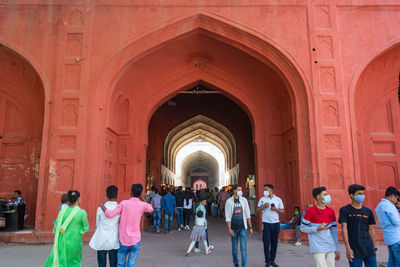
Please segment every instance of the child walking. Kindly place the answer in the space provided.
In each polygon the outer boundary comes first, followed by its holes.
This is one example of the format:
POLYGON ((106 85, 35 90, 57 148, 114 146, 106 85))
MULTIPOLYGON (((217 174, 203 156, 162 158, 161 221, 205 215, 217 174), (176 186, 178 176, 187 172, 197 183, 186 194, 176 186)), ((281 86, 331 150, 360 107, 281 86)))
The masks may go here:
POLYGON ((185 256, 188 256, 197 241, 203 241, 206 253, 206 254, 210 254, 211 252, 207 245, 206 236, 206 230, 205 232, 206 222, 205 217, 203 211, 200 210, 196 212, 195 225, 193 228, 190 238, 191 242, 187 252, 185 256))

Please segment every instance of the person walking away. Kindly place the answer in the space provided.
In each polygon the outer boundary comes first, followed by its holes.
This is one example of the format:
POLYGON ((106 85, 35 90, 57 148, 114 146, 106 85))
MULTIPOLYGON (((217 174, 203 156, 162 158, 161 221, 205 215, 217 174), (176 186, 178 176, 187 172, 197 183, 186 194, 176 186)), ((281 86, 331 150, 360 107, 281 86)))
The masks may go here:
POLYGON ((182 187, 183 186, 179 186, 177 192, 175 193, 176 205, 177 224, 178 231, 182 231, 180 230, 183 229, 184 225, 183 224, 183 216, 184 204, 185 192, 183 192, 182 187))
POLYGON ((144 212, 149 213, 153 212, 153 207, 142 198, 143 187, 141 184, 133 184, 131 188, 131 199, 122 201, 114 210, 108 210, 103 203, 100 206, 108 218, 112 218, 120 214, 119 237, 120 247, 117 254, 118 267, 135 267, 139 254, 141 243, 141 236, 140 225, 144 212))
POLYGON ((362 204, 365 199, 365 187, 357 184, 353 184, 348 187, 348 191, 351 201, 351 203, 341 208, 339 215, 339 223, 341 223, 343 239, 346 250, 346 256, 349 262, 349 267, 362 267, 364 261, 365 267, 377 267, 377 264, 375 248, 375 236, 374 225, 376 224, 373 212, 362 204))
POLYGON ((225 207, 226 201, 229 197, 229 194, 223 189, 222 188, 218 196, 219 210, 220 218, 225 217, 225 207))
POLYGON ((282 200, 273 193, 273 185, 269 184, 264 184, 264 195, 259 201, 257 207, 257 213, 262 212, 263 234, 263 238, 264 252, 266 267, 272 266, 276 267, 280 266, 275 263, 275 261, 277 252, 278 240, 280 229, 280 225, 279 214, 284 214, 284 206, 282 200))
POLYGON ((331 201, 331 197, 327 192, 325 187, 318 187, 313 189, 312 193, 317 202, 317 204, 307 209, 301 225, 301 231, 309 234, 308 235, 310 246, 310 250, 318 267, 335 267, 335 260, 339 260, 340 258, 339 248, 337 236, 337 230, 336 217, 333 209, 332 209, 327 206, 331 201))
POLYGON ((190 221, 193 211, 193 201, 192 196, 190 190, 190 188, 186 188, 185 196, 184 201, 183 221, 185 231, 186 230, 190 230, 190 221))
POLYGON ((296 240, 295 246, 299 246, 301 245, 300 228, 301 222, 300 207, 296 206, 295 208, 294 206, 294 216, 288 222, 281 224, 280 225, 280 229, 293 229, 295 230, 296 240))
POLYGON ((173 218, 174 214, 176 214, 176 202, 175 198, 171 193, 171 188, 168 187, 166 190, 166 195, 164 195, 162 199, 161 205, 162 213, 163 211, 165 217, 164 219, 164 223, 165 233, 167 234, 172 232, 172 228, 173 218))
MULTIPOLYGON (((109 263, 110 267, 117 267, 117 252, 119 248, 119 237, 118 239, 119 222, 120 216, 118 215, 112 218, 107 218, 101 208, 99 207, 97 211, 96 218, 96 230, 89 244, 91 248, 97 251, 97 259, 99 267, 106 267, 107 257, 107 253, 109 257, 109 263)), ((110 211, 115 209, 118 205, 117 199, 118 193, 118 188, 113 185, 106 188, 106 193, 108 200, 104 205, 110 211)))
MULTIPOLYGON (((215 246, 211 245, 210 246, 209 240, 208 229, 209 225, 207 221, 207 213, 206 211, 207 199, 204 199, 200 198, 200 202, 198 206, 196 207, 195 214, 200 210, 203 212, 205 220, 206 220, 205 228, 206 234, 206 239, 207 245, 210 250, 213 250, 215 246)), ((196 242, 195 245, 195 253, 200 253, 201 251, 199 248, 199 242, 196 242)))
POLYGON ((154 232, 159 233, 160 233, 161 216, 161 202, 162 198, 159 194, 159 190, 158 188, 154 188, 154 194, 152 198, 151 199, 151 204, 153 208, 154 230, 154 232))
POLYGON ((232 247, 232 252, 233 262, 235 267, 239 267, 238 252, 238 242, 240 239, 240 244, 242 267, 246 267, 247 259, 247 228, 252 236, 253 232, 249 205, 247 199, 243 197, 242 187, 239 185, 233 185, 232 188, 234 193, 233 196, 226 201, 225 215, 228 231, 231 237, 232 247))
POLYGON ((81 201, 80 194, 78 191, 72 190, 68 191, 68 195, 70 206, 59 211, 55 225, 52 232, 55 234, 53 248, 45 264, 45 267, 55 267, 59 266, 66 267, 72 267, 81 266, 82 252, 82 235, 88 231, 89 225, 86 211, 80 208, 79 205, 81 201))
POLYGON ((378 220, 381 227, 383 231, 384 239, 385 244, 388 246, 389 256, 388 263, 387 267, 400 267, 400 216, 398 211, 396 207, 399 201, 400 193, 395 187, 388 187, 385 193, 385 198, 383 198, 375 209, 378 220))
POLYGON ((213 216, 218 216, 218 204, 219 204, 218 200, 219 192, 218 187, 215 187, 212 193, 213 199, 212 210, 213 216))
POLYGON ((196 242, 203 241, 206 255, 211 253, 211 251, 208 247, 208 245, 206 239, 206 231, 205 233, 206 222, 203 211, 202 210, 198 210, 196 214, 195 221, 195 225, 193 228, 190 238, 191 242, 189 247, 185 255, 186 256, 188 256, 193 248, 196 242))

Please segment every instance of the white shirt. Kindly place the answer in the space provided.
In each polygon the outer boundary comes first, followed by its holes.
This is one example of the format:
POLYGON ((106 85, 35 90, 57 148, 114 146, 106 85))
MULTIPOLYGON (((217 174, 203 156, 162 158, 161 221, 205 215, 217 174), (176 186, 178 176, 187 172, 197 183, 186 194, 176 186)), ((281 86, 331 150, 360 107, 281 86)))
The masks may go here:
POLYGON ((281 199, 275 195, 274 194, 272 198, 266 197, 265 196, 260 199, 258 203, 258 207, 262 207, 265 203, 269 203, 270 204, 268 208, 262 210, 262 222, 267 223, 278 223, 280 222, 279 217, 279 213, 271 210, 271 204, 273 203, 277 209, 284 209, 284 207, 283 203, 281 199))
MULTIPOLYGON (((120 214, 112 218, 107 218, 101 208, 99 207, 97 211, 96 220, 96 226, 97 228, 89 244, 90 247, 95 250, 110 250, 119 248, 119 239, 118 234, 119 226, 119 222, 120 214)), ((114 201, 109 201, 105 203, 105 207, 109 210, 114 210, 118 205, 118 203, 114 201)))
POLYGON ((184 200, 184 209, 192 209, 192 199, 189 199, 189 201, 186 200, 186 197, 184 200))
POLYGON ((196 216, 195 217, 195 225, 198 226, 206 226, 206 221, 204 216, 201 218, 200 218, 196 216))

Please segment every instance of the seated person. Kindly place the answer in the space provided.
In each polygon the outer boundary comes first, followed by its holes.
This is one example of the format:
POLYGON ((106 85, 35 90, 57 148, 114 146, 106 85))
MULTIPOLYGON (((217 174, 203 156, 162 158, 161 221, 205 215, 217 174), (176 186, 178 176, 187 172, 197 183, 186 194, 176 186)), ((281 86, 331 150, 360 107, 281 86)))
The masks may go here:
POLYGON ((281 224, 280 223, 280 228, 283 229, 295 229, 296 237, 296 242, 294 245, 298 246, 301 245, 300 230, 301 221, 300 208, 296 206, 295 208, 294 206, 294 215, 291 220, 288 221, 288 222, 281 224))
POLYGON ((15 192, 14 190, 15 196, 13 197, 8 201, 8 205, 11 206, 23 205, 25 206, 25 210, 24 219, 25 221, 28 215, 28 210, 27 205, 25 201, 22 197, 22 192, 18 190, 16 190, 15 192))

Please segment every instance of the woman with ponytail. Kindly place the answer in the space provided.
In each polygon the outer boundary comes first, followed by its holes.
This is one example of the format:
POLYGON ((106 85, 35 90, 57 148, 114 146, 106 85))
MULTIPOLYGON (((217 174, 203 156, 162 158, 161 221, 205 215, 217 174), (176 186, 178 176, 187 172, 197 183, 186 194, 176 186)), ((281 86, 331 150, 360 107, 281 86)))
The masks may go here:
POLYGON ((79 207, 80 201, 80 193, 74 190, 68 191, 68 198, 70 203, 69 207, 61 210, 58 215, 53 230, 55 235, 53 248, 46 262, 45 267, 81 267, 82 249, 82 235, 88 231, 89 225, 86 211, 79 207))

